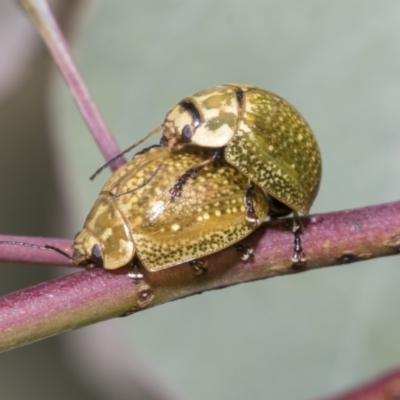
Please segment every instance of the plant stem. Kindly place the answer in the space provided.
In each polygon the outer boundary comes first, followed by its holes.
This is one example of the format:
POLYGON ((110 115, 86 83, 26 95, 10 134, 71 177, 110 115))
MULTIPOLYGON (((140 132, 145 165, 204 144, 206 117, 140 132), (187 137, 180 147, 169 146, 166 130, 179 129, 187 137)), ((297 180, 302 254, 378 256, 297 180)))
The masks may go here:
MULTIPOLYGON (((14 262, 40 264, 64 266, 74 266, 69 259, 56 252, 51 250, 45 251, 41 249, 36 249, 29 247, 14 245, 10 245, 0 244, 0 261, 9 262, 14 262)), ((7 241, 28 243, 39 246, 49 245, 60 249, 66 251, 70 248, 72 244, 71 240, 65 239, 50 238, 17 236, 7 235, 0 235, 0 241, 7 241)))
POLYGON ((366 383, 355 389, 344 392, 341 394, 324 399, 326 400, 395 400, 400 398, 400 369, 395 369, 373 380, 366 383))
MULTIPOLYGON (((93 101, 82 79, 71 55, 64 37, 58 25, 46 0, 19 0, 25 8, 35 23, 61 72, 81 114, 101 151, 105 159, 108 161, 120 153, 120 149, 93 101)), ((125 159, 122 157, 116 161, 110 167, 115 170, 125 163, 125 159)))
MULTIPOLYGON (((304 232, 301 236, 308 261, 301 267, 294 267, 290 260, 293 248, 292 223, 291 219, 273 221, 263 225, 241 243, 254 248, 254 258, 248 262, 241 261, 237 250, 232 247, 206 257, 207 272, 199 276, 194 275, 187 263, 157 272, 150 273, 143 269, 144 279, 136 282, 127 277, 128 268, 124 268, 112 273, 101 269, 95 269, 74 274, 3 296, 0 300, 0 350, 5 350, 69 330, 174 300, 209 290, 222 288, 245 282, 320 268, 396 254, 400 253, 400 201, 392 203, 352 210, 303 217, 304 232)), ((0 252, 0 261, 4 257, 0 252)))

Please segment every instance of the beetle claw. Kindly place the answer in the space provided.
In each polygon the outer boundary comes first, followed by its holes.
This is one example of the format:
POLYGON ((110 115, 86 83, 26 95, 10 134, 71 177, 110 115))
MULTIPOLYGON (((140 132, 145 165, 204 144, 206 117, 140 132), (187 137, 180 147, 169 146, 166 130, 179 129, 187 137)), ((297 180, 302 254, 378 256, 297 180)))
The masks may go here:
POLYGON ((299 228, 294 234, 294 248, 293 253, 291 259, 292 263, 297 265, 305 263, 307 260, 307 258, 304 252, 301 244, 301 240, 299 232, 299 228))
POLYGON ((138 261, 133 261, 131 270, 128 273, 128 277, 134 281, 136 282, 143 279, 144 277, 141 271, 140 266, 138 261))
POLYGON ((197 174, 199 172, 200 168, 191 168, 185 172, 182 176, 178 178, 177 182, 169 191, 172 201, 176 198, 180 198, 182 194, 183 186, 184 185, 186 184, 189 179, 194 178, 197 174))
POLYGON ((174 200, 176 198, 180 198, 182 194, 182 185, 178 183, 175 186, 170 189, 169 188, 169 193, 171 196, 171 200, 174 200))
POLYGON ((254 249, 251 247, 245 246, 241 244, 235 244, 234 246, 239 253, 240 253, 240 257, 242 261, 247 261, 254 256, 254 249))
POLYGON ((255 188, 253 182, 252 184, 251 182, 246 191, 244 201, 247 210, 246 219, 247 221, 255 225, 258 225, 260 221, 255 211, 254 206, 253 198, 254 196, 254 192, 255 188))
POLYGON ((259 223, 259 219, 254 211, 255 210, 251 211, 247 210, 246 220, 249 222, 255 225, 258 225, 259 223))
POLYGON ((201 275, 205 273, 207 271, 206 264, 205 260, 201 259, 197 259, 189 262, 189 264, 192 269, 194 274, 197 275, 201 275))
POLYGON ((216 151, 211 158, 205 160, 196 166, 189 169, 181 176, 178 179, 176 184, 169 190, 172 200, 173 200, 177 197, 181 197, 183 186, 187 183, 189 179, 194 179, 201 170, 207 165, 217 160, 221 157, 221 151, 216 151))

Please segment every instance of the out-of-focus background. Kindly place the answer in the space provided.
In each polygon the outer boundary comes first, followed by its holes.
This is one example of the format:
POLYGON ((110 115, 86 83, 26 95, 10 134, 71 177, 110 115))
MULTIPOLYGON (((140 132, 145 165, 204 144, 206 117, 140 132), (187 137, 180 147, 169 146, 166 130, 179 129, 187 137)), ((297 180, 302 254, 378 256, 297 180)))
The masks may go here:
MULTIPOLYGON (((162 122, 167 109, 186 95, 223 82, 247 83, 266 88, 289 100, 303 113, 317 135, 323 158, 323 181, 312 212, 326 212, 392 201, 400 198, 400 3, 393 1, 298 0, 160 1, 131 0, 90 2, 54 0, 52 4, 69 35, 77 62, 94 98, 123 149, 162 122)), ((253 399, 315 399, 340 391, 400 364, 399 256, 235 286, 167 304, 127 318, 106 322, 0 354, 0 398, 5 400, 22 399, 190 399, 194 400, 253 399)), ((79 229, 109 171, 104 172, 92 183, 88 178, 103 161, 75 107, 68 92, 25 12, 16 1, 4 0, 0 3, 0 232, 10 234, 72 237, 79 229)), ((50 278, 65 270, 48 267, 1 264, 0 269, 1 295, 50 278)))

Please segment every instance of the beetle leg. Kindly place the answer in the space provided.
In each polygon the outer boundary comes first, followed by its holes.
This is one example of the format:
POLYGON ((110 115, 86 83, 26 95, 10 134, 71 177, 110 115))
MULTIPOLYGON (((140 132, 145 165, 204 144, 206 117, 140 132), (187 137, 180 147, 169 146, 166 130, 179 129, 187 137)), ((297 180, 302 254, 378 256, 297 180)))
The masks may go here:
POLYGON ((255 212, 253 200, 255 188, 253 183, 251 182, 246 190, 244 201, 247 211, 246 220, 253 224, 258 225, 259 223, 259 219, 255 212))
POLYGON ((195 167, 193 167, 187 170, 183 175, 179 177, 176 183, 169 191, 170 194, 172 199, 174 199, 177 197, 181 197, 181 192, 182 194, 183 187, 187 182, 190 179, 196 177, 196 176, 202 168, 210 162, 210 160, 207 160, 207 163, 202 163, 195 167))
POLYGON ((240 253, 240 257, 242 261, 247 261, 253 257, 254 253, 254 249, 251 247, 245 246, 241 244, 235 244, 234 246, 239 253, 240 253))
POLYGON ((181 197, 183 186, 187 183, 189 179, 195 178, 200 171, 207 165, 215 161, 220 158, 221 154, 223 153, 219 150, 212 155, 212 157, 189 169, 182 175, 178 179, 175 185, 169 190, 172 200, 177 197, 181 197))
POLYGON ((197 259, 189 262, 189 264, 192 269, 194 274, 197 275, 201 275, 205 273, 207 271, 206 264, 205 260, 201 259, 197 259))
POLYGON ((132 266, 130 271, 128 273, 128 277, 134 281, 136 282, 143 279, 143 275, 141 271, 141 265, 138 259, 135 257, 132 262, 132 266))
POLYGON ((299 216, 297 212, 293 210, 293 225, 294 243, 294 247, 293 254, 291 258, 291 261, 295 264, 300 264, 305 263, 307 259, 302 247, 300 233, 303 227, 299 216))

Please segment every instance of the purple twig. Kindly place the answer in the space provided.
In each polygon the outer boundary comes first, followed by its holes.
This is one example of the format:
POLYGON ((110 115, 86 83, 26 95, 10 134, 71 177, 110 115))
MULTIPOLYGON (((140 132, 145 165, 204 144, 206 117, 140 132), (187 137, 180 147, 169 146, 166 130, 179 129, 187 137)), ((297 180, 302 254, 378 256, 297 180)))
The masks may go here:
MULTIPOLYGON (((303 272, 317 268, 350 263, 383 256, 398 254, 400 250, 400 201, 386 204, 358 209, 305 217, 302 220, 305 227, 302 237, 303 245, 308 258, 307 263, 300 267, 293 266, 290 260, 293 248, 292 219, 279 220, 264 224, 245 240, 243 244, 254 248, 254 258, 248 262, 241 261, 237 250, 232 247, 205 258, 208 271, 200 276, 194 275, 187 263, 153 273, 143 270, 144 279, 134 284, 127 276, 127 268, 112 273, 99 269, 81 272, 7 295, 0 299, 0 350, 4 350, 52 335, 100 321, 206 291, 226 287, 245 282, 293 273, 303 272)), ((3 250, 4 246, 0 246, 0 260, 4 259, 3 250)))
MULTIPOLYGON (((63 35, 50 9, 46 0, 20 0, 34 21, 62 74, 71 92, 80 112, 103 155, 106 160, 111 159, 120 153, 120 149, 99 112, 90 95, 81 77, 73 60, 63 35)), ((110 167, 115 170, 127 161, 122 157, 113 163, 110 167)))
MULTIPOLYGON (((50 250, 34 249, 35 248, 13 245, 8 245, 2 244, 0 247, 0 261, 9 262, 15 262, 66 266, 74 266, 71 261, 54 251, 50 250)), ((0 235, 0 241, 9 241, 29 243, 40 246, 48 245, 53 246, 68 252, 68 249, 72 246, 72 241, 67 239, 32 237, 5 235, 0 235)))
POLYGON ((379 377, 372 381, 366 383, 357 388, 343 393, 339 395, 327 398, 324 400, 396 400, 400 399, 400 369, 397 368, 379 377))

